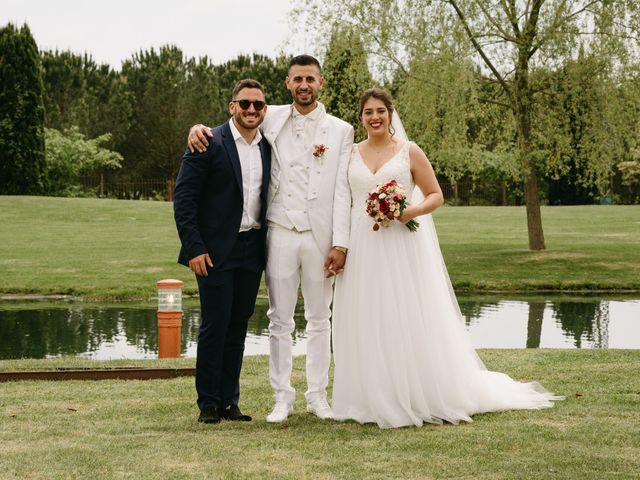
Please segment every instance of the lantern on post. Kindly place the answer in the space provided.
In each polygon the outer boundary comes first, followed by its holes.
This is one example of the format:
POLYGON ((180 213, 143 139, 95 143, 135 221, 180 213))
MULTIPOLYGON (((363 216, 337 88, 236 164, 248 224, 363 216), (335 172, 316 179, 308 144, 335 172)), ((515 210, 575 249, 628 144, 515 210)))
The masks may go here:
POLYGON ((158 328, 158 358, 178 358, 180 354, 182 314, 182 289, 184 285, 183 281, 172 279, 165 279, 157 282, 158 296, 158 308, 157 312, 158 328))

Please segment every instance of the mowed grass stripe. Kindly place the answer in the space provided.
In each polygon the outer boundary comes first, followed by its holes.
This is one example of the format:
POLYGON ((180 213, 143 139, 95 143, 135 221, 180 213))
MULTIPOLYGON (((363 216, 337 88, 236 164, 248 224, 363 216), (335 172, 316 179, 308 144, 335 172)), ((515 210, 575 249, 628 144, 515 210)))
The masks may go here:
MULTIPOLYGON (((6 196, 0 196, 0 293, 72 294, 91 299, 147 299, 155 295, 155 282, 162 278, 179 278, 185 280, 186 293, 197 293, 195 281, 189 271, 176 263, 179 241, 173 221, 172 204, 165 202, 6 196)), ((434 215, 441 246, 454 287, 459 291, 504 291, 577 290, 640 291, 640 206, 600 206, 544 207, 542 211, 547 250, 540 252, 529 252, 524 207, 447 207, 439 208, 434 215)))

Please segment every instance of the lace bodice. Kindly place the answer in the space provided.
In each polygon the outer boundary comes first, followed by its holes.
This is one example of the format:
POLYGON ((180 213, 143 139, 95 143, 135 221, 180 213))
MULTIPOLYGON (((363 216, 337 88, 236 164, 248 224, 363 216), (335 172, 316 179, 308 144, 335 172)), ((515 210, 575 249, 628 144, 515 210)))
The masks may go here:
POLYGON ((365 221, 371 224, 371 220, 366 213, 366 201, 368 193, 379 184, 388 182, 395 179, 404 189, 409 197, 415 186, 410 170, 409 149, 410 143, 406 142, 396 154, 379 168, 375 174, 370 171, 363 161, 357 145, 354 145, 348 171, 348 176, 351 190, 352 202, 352 225, 365 221))

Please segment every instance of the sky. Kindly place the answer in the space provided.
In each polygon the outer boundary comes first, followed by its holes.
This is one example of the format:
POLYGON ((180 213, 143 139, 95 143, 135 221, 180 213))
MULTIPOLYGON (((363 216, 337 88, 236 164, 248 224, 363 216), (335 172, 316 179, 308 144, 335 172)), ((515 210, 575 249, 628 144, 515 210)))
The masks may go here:
POLYGON ((287 15, 291 9, 290 0, 45 0, 0 0, 0 28, 11 22, 19 26, 27 22, 40 50, 70 50, 76 53, 89 53, 97 63, 107 63, 119 70, 122 61, 138 51, 169 44, 177 45, 188 58, 207 55, 215 65, 234 58, 239 54, 261 53, 273 57, 279 53, 303 53, 304 45, 297 45, 298 49, 293 50, 287 15))

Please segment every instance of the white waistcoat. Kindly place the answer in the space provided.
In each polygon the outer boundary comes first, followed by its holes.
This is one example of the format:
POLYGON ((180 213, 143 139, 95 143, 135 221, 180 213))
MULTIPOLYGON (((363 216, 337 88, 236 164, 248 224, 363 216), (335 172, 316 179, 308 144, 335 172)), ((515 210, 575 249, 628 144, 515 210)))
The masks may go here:
MULTIPOLYGON (((311 229, 307 199, 309 187, 310 169, 313 160, 311 148, 305 148, 303 139, 294 135, 290 118, 280 132, 276 140, 276 147, 282 155, 283 168, 281 169, 279 187, 268 210, 267 217, 268 221, 289 229, 293 229, 297 231, 306 231, 311 229)), ((301 136, 302 132, 297 134, 301 136)))

